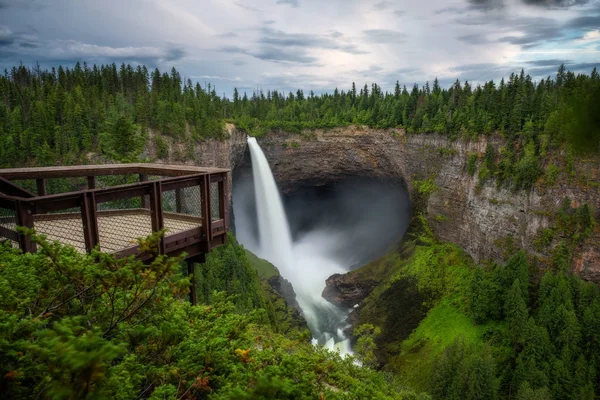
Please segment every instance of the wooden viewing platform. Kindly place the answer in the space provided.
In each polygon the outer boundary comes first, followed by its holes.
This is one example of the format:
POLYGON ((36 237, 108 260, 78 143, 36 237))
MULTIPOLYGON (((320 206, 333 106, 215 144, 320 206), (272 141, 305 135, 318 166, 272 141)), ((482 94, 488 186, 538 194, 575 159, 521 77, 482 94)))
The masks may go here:
MULTIPOLYGON (((193 262, 204 262, 206 253, 212 248, 225 243, 229 225, 228 204, 228 170, 177 165, 144 164, 138 163, 35 168, 0 169, 0 241, 7 241, 26 252, 33 252, 37 249, 29 236, 18 233, 16 227, 21 226, 35 229, 36 233, 43 234, 48 238, 72 246, 83 254, 97 247, 102 251, 114 254, 118 257, 133 255, 148 260, 151 255, 141 253, 135 241, 166 228, 165 234, 159 245, 158 253, 175 256, 185 252, 189 272, 193 271, 193 262)), ((192 302, 195 302, 195 293, 192 289, 192 302)))

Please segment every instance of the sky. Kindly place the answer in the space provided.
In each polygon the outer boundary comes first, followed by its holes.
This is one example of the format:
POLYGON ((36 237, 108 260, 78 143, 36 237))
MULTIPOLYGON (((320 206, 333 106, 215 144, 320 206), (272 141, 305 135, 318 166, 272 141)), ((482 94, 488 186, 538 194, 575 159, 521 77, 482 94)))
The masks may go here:
POLYGON ((359 86, 375 82, 390 91, 396 81, 409 86, 437 78, 446 87, 457 79, 477 84, 492 79, 497 80, 523 68, 536 80, 554 74, 562 62, 572 71, 590 73, 593 67, 600 64, 600 0, 253 0, 0 0, 0 70, 21 64, 28 66, 72 66, 75 62, 144 64, 153 69, 170 70, 174 65, 185 79, 215 85, 218 92, 230 96, 235 86, 241 91, 302 89, 319 93, 337 88, 347 90, 353 81, 359 86))

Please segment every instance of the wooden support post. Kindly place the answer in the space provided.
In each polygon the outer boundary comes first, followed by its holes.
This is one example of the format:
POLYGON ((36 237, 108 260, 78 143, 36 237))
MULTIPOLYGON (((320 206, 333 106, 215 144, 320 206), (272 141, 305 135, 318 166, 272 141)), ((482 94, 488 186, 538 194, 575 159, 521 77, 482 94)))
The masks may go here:
POLYGON ((81 207, 81 211, 84 234, 84 240, 87 252, 89 252, 99 244, 99 234, 97 222, 96 208, 96 204, 93 192, 82 193, 81 207))
POLYGON ((89 190, 92 190, 96 188, 96 181, 95 176, 88 176, 87 179, 87 185, 89 190))
POLYGON ((46 185, 46 180, 43 178, 38 178, 37 180, 36 178, 37 192, 38 196, 44 196, 47 194, 46 185))
MULTIPOLYGON (((34 219, 32 207, 28 204, 18 200, 16 209, 17 225, 28 228, 34 228, 34 219)), ((24 252, 28 252, 32 253, 37 251, 35 243, 31 241, 31 236, 19 233, 19 243, 21 248, 24 252)))
MULTIPOLYGON (((149 201, 147 200, 146 196, 141 196, 141 208, 143 208, 145 209, 150 207, 149 201)), ((142 182, 147 182, 148 180, 148 175, 146 174, 139 174, 139 181, 142 182)))
POLYGON ((176 213, 182 213, 182 196, 183 192, 181 188, 177 188, 176 190, 175 188, 175 203, 176 213))
MULTIPOLYGON (((157 232, 163 229, 164 225, 162 207, 162 190, 160 181, 152 182, 150 197, 150 207, 151 211, 152 231, 157 232)), ((162 238, 159 244, 159 254, 165 254, 164 240, 162 238)))

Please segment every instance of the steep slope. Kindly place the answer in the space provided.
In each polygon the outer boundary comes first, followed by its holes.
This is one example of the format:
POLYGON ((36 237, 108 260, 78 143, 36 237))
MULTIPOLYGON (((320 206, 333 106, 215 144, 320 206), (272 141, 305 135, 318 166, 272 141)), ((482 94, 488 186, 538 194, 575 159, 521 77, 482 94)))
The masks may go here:
MULTIPOLYGON (((441 240, 450 241, 463 248, 477 261, 490 259, 500 261, 504 252, 520 248, 548 258, 552 249, 561 241, 560 234, 552 238, 546 246, 539 246, 540 235, 555 224, 557 214, 564 199, 568 197, 573 208, 586 203, 594 206, 600 204, 600 162, 597 158, 571 160, 565 155, 547 155, 544 163, 549 171, 553 165, 558 165, 553 180, 542 178, 529 190, 514 190, 491 179, 480 179, 484 171, 484 157, 488 144, 496 150, 496 159, 505 142, 501 137, 480 136, 478 141, 451 140, 439 134, 406 135, 403 129, 380 130, 350 126, 328 130, 307 131, 302 133, 272 132, 259 139, 281 190, 290 191, 303 185, 318 185, 350 176, 396 179, 406 185, 413 200, 422 192, 427 192, 424 205, 430 225, 441 240)), ((228 138, 223 141, 211 140, 197 144, 193 162, 198 165, 211 165, 234 168, 246 162, 245 133, 228 124, 228 138)), ((578 246, 572 269, 584 279, 600 282, 600 234, 596 231, 578 246)), ((600 209, 596 206, 596 218, 600 209)))

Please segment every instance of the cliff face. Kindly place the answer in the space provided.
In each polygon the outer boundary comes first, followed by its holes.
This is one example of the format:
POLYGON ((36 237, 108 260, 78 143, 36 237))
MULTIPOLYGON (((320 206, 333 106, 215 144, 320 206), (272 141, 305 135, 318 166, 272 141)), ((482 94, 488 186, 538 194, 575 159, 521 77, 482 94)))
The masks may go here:
MULTIPOLYGON (((534 242, 539 230, 551 225, 551 215, 557 211, 563 198, 569 197, 575 205, 586 203, 594 205, 597 215, 600 210, 600 173, 598 160, 576 163, 581 173, 586 172, 587 184, 567 183, 560 179, 555 186, 516 192, 505 188, 497 188, 495 182, 488 182, 478 189, 476 173, 472 178, 467 172, 466 164, 470 153, 484 154, 488 140, 493 140, 499 149, 502 140, 481 138, 477 142, 451 141, 444 136, 434 134, 406 135, 403 130, 383 130, 348 127, 325 131, 319 130, 301 134, 274 132, 258 140, 266 155, 280 188, 285 192, 301 185, 319 185, 348 176, 358 176, 395 178, 404 183, 413 197, 415 193, 415 182, 432 178, 439 189, 429 196, 426 206, 431 226, 442 240, 453 242, 462 247, 477 261, 488 259, 499 260, 505 248, 500 245, 508 236, 512 237, 514 245, 536 253, 534 242)), ((196 146, 196 164, 235 168, 243 162, 246 149, 246 136, 229 125, 229 139, 222 141, 207 141, 196 146)), ((580 247, 573 266, 574 271, 584 279, 600 282, 600 236, 597 232, 580 247)))

